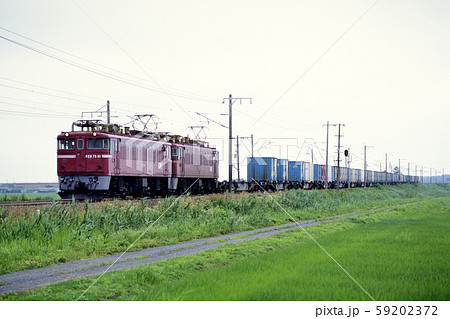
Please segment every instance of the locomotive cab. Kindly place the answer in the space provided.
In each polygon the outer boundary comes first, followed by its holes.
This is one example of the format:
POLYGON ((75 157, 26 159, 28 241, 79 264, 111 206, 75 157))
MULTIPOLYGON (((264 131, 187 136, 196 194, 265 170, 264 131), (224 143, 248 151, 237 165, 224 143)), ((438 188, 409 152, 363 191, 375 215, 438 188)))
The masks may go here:
POLYGON ((100 134, 84 132, 78 132, 74 133, 66 133, 58 136, 58 149, 57 153, 58 167, 58 175, 67 173, 76 174, 80 174, 93 173, 103 175, 108 173, 108 159, 112 158, 114 150, 110 147, 111 143, 111 139, 104 137, 100 134))
POLYGON ((73 131, 60 134, 57 138, 57 171, 59 178, 60 197, 65 198, 73 198, 80 199, 88 197, 92 198, 103 197, 109 189, 111 177, 109 175, 109 169, 114 166, 115 142, 105 133, 94 131, 73 131))

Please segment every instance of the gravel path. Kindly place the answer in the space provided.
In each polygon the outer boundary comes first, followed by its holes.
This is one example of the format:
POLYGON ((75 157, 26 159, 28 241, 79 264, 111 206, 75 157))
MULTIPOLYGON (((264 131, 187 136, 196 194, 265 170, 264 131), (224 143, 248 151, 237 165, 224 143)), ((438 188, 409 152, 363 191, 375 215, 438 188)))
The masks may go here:
MULTIPOLYGON (((291 230, 300 227, 295 223, 290 223, 253 230, 200 239, 172 245, 151 248, 139 251, 125 253, 116 263, 116 260, 123 254, 118 254, 87 260, 77 261, 49 266, 37 269, 33 269, 4 274, 0 275, 0 294, 5 294, 17 291, 24 291, 54 283, 78 278, 98 275, 106 271, 111 264, 115 263, 108 271, 119 270, 176 257, 194 254, 204 250, 213 249, 226 244, 231 244, 248 241, 258 238, 261 238, 291 230)), ((346 217, 354 217, 383 210, 384 211, 394 209, 392 208, 383 208, 363 213, 357 214, 351 213, 343 215, 331 217, 323 220, 311 220, 298 222, 303 227, 307 227, 330 222, 342 219, 346 217)))

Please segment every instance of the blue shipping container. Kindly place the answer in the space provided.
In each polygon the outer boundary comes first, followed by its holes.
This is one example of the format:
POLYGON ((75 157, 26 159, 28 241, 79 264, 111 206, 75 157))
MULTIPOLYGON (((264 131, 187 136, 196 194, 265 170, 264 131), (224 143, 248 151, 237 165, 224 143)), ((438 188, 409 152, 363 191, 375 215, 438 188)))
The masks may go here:
POLYGON ((296 182, 300 182, 302 179, 302 162, 300 161, 289 161, 288 164, 288 180, 291 181, 296 182))
POLYGON ((277 181, 284 182, 288 180, 288 160, 286 159, 277 159, 277 181))
POLYGON ((317 182, 321 180, 321 172, 319 164, 315 164, 313 165, 314 167, 314 175, 313 180, 317 182))
POLYGON ((277 159, 272 157, 253 157, 247 158, 247 180, 251 182, 253 178, 257 181, 276 181, 277 175, 277 159))

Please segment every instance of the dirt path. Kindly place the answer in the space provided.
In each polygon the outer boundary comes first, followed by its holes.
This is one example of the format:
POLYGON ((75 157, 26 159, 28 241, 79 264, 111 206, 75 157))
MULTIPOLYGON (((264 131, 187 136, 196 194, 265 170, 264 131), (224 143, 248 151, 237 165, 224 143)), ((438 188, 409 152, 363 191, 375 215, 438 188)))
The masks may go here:
MULTIPOLYGON (((291 223, 253 230, 195 240, 178 244, 151 248, 139 251, 125 253, 108 271, 119 270, 176 257, 194 254, 209 249, 213 249, 226 244, 231 244, 248 241, 258 238, 261 238, 291 230, 300 227, 295 223, 291 223)), ((23 291, 63 281, 84 277, 99 275, 108 269, 122 254, 116 254, 108 256, 87 260, 77 261, 49 266, 37 269, 33 269, 4 274, 0 275, 0 294, 5 294, 17 291, 23 291)), ((382 211, 387 211, 399 206, 378 209, 358 214, 351 213, 343 215, 331 217, 321 220, 311 220, 298 222, 303 227, 308 227, 324 223, 332 222, 338 220, 348 217, 354 217, 370 213, 382 211)))

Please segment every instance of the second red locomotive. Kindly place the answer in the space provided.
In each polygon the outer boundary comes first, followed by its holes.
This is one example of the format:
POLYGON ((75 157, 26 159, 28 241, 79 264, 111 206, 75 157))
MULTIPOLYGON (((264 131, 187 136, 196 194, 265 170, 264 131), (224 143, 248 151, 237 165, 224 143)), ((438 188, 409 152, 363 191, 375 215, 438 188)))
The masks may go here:
POLYGON ((71 132, 64 132, 58 135, 57 168, 61 198, 66 199, 74 198, 78 199, 91 198, 138 196, 154 196, 166 194, 180 194, 192 185, 191 191, 197 193, 213 193, 217 188, 219 154, 216 149, 211 147, 206 142, 194 141, 186 137, 153 133, 146 133, 122 128, 114 124, 103 124, 98 121, 81 120, 73 124, 71 132), (80 128, 76 132, 75 127, 80 128))

